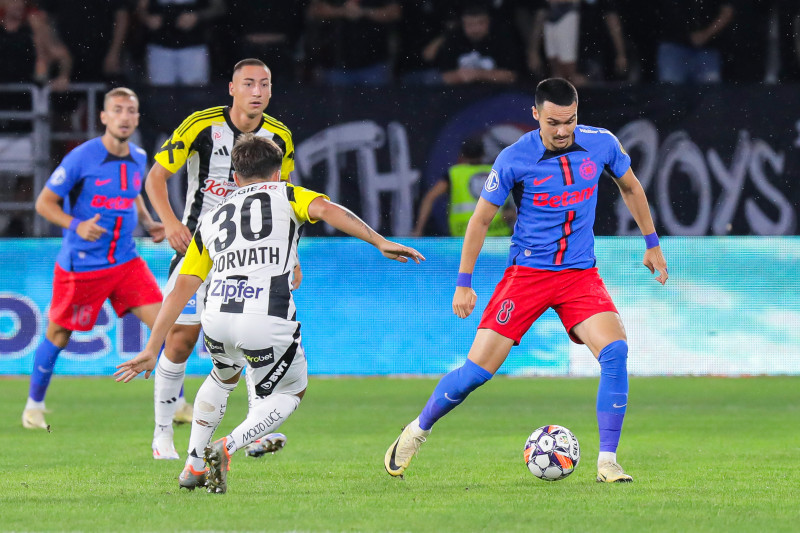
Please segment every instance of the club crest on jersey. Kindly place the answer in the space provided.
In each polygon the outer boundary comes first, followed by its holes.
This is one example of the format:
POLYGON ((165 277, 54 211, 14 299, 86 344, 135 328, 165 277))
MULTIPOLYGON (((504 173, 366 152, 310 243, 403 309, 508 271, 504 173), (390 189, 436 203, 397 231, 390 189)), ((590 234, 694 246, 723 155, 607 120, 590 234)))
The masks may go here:
POLYGON ((499 177, 496 171, 493 169, 489 174, 486 180, 484 187, 487 192, 491 192, 495 190, 499 187, 499 177))
POLYGON ((580 176, 584 179, 589 180, 593 179, 597 174, 597 166, 590 158, 585 158, 579 167, 579 172, 580 176))

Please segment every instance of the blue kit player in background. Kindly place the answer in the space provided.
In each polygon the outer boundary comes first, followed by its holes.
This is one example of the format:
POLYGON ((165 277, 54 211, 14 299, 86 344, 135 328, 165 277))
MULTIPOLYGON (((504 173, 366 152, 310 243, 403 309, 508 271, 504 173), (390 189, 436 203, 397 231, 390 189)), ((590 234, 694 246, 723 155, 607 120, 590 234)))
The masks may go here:
POLYGON ((668 278, 666 262, 662 254, 644 190, 631 169, 631 161, 615 136, 605 129, 577 125, 578 94, 573 85, 564 79, 551 78, 537 84, 533 114, 541 128, 526 134, 499 154, 487 179, 465 235, 452 311, 462 319, 472 314, 477 297, 471 286, 471 276, 491 221, 510 193, 519 209, 506 270, 484 312, 465 364, 442 378, 418 418, 407 425, 385 454, 385 467, 391 476, 402 476, 422 443, 426 440, 434 423, 462 402, 472 391, 489 380, 539 316, 551 306, 557 313, 573 342, 585 344, 599 361, 601 373, 596 406, 600 440, 597 482, 629 482, 633 479, 618 465, 616 455, 628 399, 626 330, 595 266, 593 226, 597 201, 597 187, 602 176, 611 175, 645 239, 644 264, 662 285, 668 278))
POLYGON ((23 427, 31 429, 50 429, 44 418, 46 393, 58 355, 67 345, 73 331, 88 331, 92 329, 105 300, 109 299, 116 313, 121 316, 130 311, 151 329, 160 308, 162 295, 154 277, 135 249, 133 234, 139 220, 157 243, 165 239, 164 226, 152 219, 140 194, 146 170, 146 152, 128 140, 138 126, 139 104, 136 94, 128 88, 116 88, 106 94, 101 119, 106 128, 104 135, 86 142, 71 151, 53 173, 37 199, 36 210, 42 217, 64 229, 62 246, 56 260, 49 321, 44 338, 36 349, 28 400, 22 416, 23 427))

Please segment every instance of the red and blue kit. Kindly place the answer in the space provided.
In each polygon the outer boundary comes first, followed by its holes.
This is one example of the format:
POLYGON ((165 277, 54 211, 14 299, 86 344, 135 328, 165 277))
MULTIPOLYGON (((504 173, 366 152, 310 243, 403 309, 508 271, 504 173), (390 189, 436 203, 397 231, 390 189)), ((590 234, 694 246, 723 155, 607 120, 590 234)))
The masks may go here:
POLYGON ((97 224, 107 230, 97 241, 91 242, 83 239, 74 231, 64 229, 62 245, 56 260, 52 300, 49 319, 70 330, 87 331, 91 329, 105 300, 109 298, 117 314, 122 317, 130 308, 162 302, 162 295, 154 277, 136 251, 133 234, 138 224, 136 200, 141 190, 146 167, 146 152, 130 142, 130 154, 120 158, 109 153, 98 137, 79 146, 67 155, 45 185, 64 200, 64 211, 82 222, 100 214, 97 224))
POLYGON ((82 221, 90 219, 96 214, 101 214, 97 223, 107 231, 95 242, 86 241, 72 231, 64 230, 62 246, 56 262, 66 271, 79 272, 110 267, 130 260, 138 256, 134 244, 133 233, 139 223, 135 201, 141 190, 145 174, 147 157, 144 150, 130 142, 130 155, 123 157, 114 156, 107 151, 100 138, 95 138, 77 147, 66 156, 50 177, 46 186, 64 200, 64 211, 82 221))
POLYGON ((518 342, 536 318, 549 307, 555 308, 568 331, 579 322, 599 312, 616 310, 595 268, 594 239, 593 229, 597 200, 597 189, 601 176, 620 178, 630 169, 631 160, 615 136, 606 129, 578 125, 574 132, 574 143, 564 150, 553 152, 544 146, 538 129, 527 133, 499 154, 480 196, 494 205, 502 206, 508 195, 512 194, 518 210, 506 271, 485 311, 479 327, 488 327, 518 342))

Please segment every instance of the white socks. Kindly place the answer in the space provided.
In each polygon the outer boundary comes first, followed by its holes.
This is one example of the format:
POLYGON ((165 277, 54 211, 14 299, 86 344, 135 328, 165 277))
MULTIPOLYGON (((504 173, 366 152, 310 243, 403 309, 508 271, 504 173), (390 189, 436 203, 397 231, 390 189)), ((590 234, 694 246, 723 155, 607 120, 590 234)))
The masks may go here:
POLYGON ((185 374, 186 362, 178 364, 171 362, 162 352, 155 370, 154 395, 154 402, 156 433, 165 426, 172 426, 173 417, 178 407, 178 401, 185 374))
POLYGON ((600 451, 598 457, 598 467, 602 463, 609 462, 616 463, 617 459, 616 458, 616 452, 606 452, 600 451))
POLYGON ((225 384, 218 380, 213 371, 206 379, 198 391, 194 402, 194 417, 189 441, 187 463, 197 470, 204 468, 203 457, 205 447, 209 445, 216 429, 224 416, 229 395, 235 388, 237 384, 225 384))
POLYGON ((45 403, 44 401, 38 402, 33 400, 32 398, 28 397, 27 400, 26 404, 25 409, 38 409, 45 410, 45 403))
POLYGON ((292 394, 273 393, 265 398, 259 398, 254 401, 246 419, 228 435, 228 449, 231 454, 243 447, 268 433, 273 432, 294 412, 300 402, 300 398, 292 394))

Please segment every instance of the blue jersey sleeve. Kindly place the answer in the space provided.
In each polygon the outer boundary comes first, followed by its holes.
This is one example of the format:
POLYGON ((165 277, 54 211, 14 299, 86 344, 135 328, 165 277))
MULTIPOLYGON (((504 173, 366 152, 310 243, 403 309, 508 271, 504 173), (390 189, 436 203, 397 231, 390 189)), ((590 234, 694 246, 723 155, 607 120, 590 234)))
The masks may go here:
POLYGON ((612 141, 608 143, 609 145, 608 165, 616 178, 620 178, 631 168, 631 158, 624 149, 617 137, 610 132, 606 133, 611 137, 612 141))
POLYGON ((59 196, 63 198, 67 196, 81 178, 81 170, 80 159, 75 152, 78 150, 74 150, 65 156, 61 163, 53 172, 45 185, 59 196))
POLYGON ((481 192, 481 197, 496 206, 502 206, 506 201, 515 183, 515 176, 511 162, 508 147, 498 155, 481 192))

